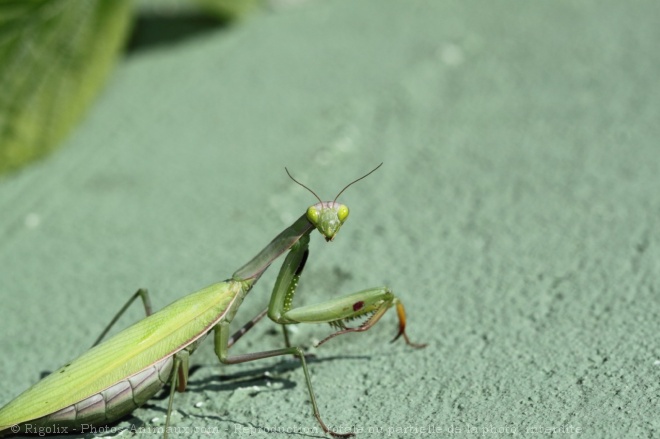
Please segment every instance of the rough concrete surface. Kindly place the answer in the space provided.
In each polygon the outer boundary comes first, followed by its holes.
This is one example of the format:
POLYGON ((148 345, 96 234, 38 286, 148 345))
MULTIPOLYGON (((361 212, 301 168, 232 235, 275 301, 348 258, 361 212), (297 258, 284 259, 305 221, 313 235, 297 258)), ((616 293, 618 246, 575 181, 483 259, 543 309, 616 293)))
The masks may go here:
MULTIPOLYGON (((310 367, 321 412, 328 425, 358 433, 358 437, 521 437, 650 438, 659 436, 658 398, 660 390, 660 228, 660 168, 659 7, 653 2, 326 0, 278 5, 237 25, 168 37, 164 20, 163 33, 132 47, 88 116, 60 152, 0 181, 0 366, 0 404, 4 404, 38 379, 84 351, 136 288, 149 287, 156 308, 218 280, 225 279, 316 200, 286 177, 284 166, 324 198, 332 199, 346 183, 384 161, 382 168, 341 195, 352 215, 332 244, 313 236, 310 259, 296 299, 302 305, 381 284, 390 285, 407 307, 410 338, 429 344, 423 351, 388 341, 396 332, 394 312, 367 333, 343 336, 315 350, 311 345, 332 331, 326 325, 298 326, 292 340, 317 354, 310 367)), ((300 367, 292 360, 279 358, 228 367, 218 365, 209 339, 194 357, 189 391, 176 396, 172 437, 322 437, 311 411, 300 367)), ((136 430, 140 437, 160 437, 149 430, 162 425, 167 400, 155 400, 116 427, 136 430)), ((232 350, 244 353, 282 346, 275 324, 263 322, 232 350)), ((272 270, 247 298, 236 320, 236 328, 266 306, 276 270, 272 270)), ((138 305, 118 324, 123 327, 141 317, 138 305)), ((157 30, 160 18, 152 15, 148 20, 157 30)))

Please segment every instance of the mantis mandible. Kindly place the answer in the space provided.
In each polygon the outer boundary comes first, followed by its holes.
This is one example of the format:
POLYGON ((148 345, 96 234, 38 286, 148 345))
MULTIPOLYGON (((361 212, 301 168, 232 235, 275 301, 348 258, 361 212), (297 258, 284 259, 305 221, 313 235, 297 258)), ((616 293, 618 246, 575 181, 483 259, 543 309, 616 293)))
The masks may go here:
POLYGON ((420 348, 425 345, 412 343, 405 332, 406 317, 403 305, 388 287, 376 287, 314 305, 292 308, 292 301, 307 258, 310 235, 315 228, 330 243, 348 218, 349 208, 337 202, 338 197, 349 187, 377 170, 382 164, 345 186, 331 202, 323 202, 311 189, 299 182, 286 170, 292 180, 312 193, 320 202, 309 207, 301 217, 278 235, 252 259, 236 271, 230 279, 212 285, 182 298, 153 314, 146 290, 138 290, 118 313, 89 351, 47 376, 0 409, 0 433, 70 432, 78 431, 85 426, 103 426, 118 420, 134 410, 156 394, 167 382, 171 385, 164 434, 167 438, 174 391, 184 391, 188 380, 189 358, 208 333, 214 332, 215 353, 222 364, 234 364, 278 356, 293 355, 300 360, 314 415, 324 432, 336 437, 351 437, 352 433, 339 433, 328 428, 321 418, 303 350, 299 347, 290 345, 285 325, 301 323, 329 323, 338 330, 320 342, 317 346, 338 335, 369 330, 392 307, 396 307, 400 330, 393 341, 401 337, 412 347, 420 348), (268 267, 287 250, 287 255, 278 274, 268 307, 231 337, 229 326, 245 297, 268 267), (267 351, 230 356, 228 349, 267 312, 269 318, 283 327, 286 347, 267 351), (139 296, 143 302, 148 316, 99 345, 101 340, 123 312, 139 296), (345 322, 362 316, 364 320, 359 326, 349 327, 345 322))

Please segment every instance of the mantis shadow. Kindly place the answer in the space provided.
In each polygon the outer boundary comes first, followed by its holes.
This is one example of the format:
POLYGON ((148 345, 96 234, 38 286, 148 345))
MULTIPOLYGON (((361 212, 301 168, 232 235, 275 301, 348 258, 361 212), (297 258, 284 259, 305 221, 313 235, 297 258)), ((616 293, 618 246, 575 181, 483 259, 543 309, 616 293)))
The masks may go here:
MULTIPOLYGON (((198 371, 208 367, 217 367, 217 364, 209 365, 194 365, 190 367, 188 385, 186 391, 196 392, 200 391, 219 392, 233 391, 241 388, 257 386, 259 389, 249 393, 249 397, 256 397, 259 393, 289 390, 297 387, 299 380, 294 380, 281 376, 301 368, 301 362, 296 358, 287 358, 273 364, 233 373, 216 375, 198 379, 194 378, 198 371), (272 387, 273 383, 280 384, 272 387)), ((106 425, 107 430, 102 434, 106 437, 115 437, 127 431, 140 431, 144 429, 158 429, 164 426, 152 426, 132 414, 106 425), (128 423, 124 428, 118 425, 128 423)), ((214 420, 220 423, 233 423, 259 431, 268 431, 266 427, 257 426, 250 423, 241 423, 212 414, 196 414, 177 409, 184 417, 208 420, 214 420)), ((372 355, 340 355, 320 358, 313 354, 307 354, 305 357, 308 364, 312 364, 349 359, 354 360, 372 360, 372 355)), ((171 386, 167 385, 149 401, 161 401, 169 398, 171 386)), ((141 406, 165 414, 168 408, 148 402, 141 406)), ((328 437, 322 434, 318 435, 308 434, 303 431, 291 432, 303 437, 328 437)), ((89 438, 97 437, 97 433, 82 434, 82 437, 89 438)), ((47 375, 51 372, 43 371, 42 375, 47 375)))
MULTIPOLYGON (((198 379, 192 378, 199 370, 208 367, 217 367, 217 365, 195 365, 190 368, 188 385, 186 391, 196 392, 200 391, 219 392, 231 391, 247 387, 256 386, 260 388, 248 394, 252 398, 264 392, 268 392, 288 390, 297 387, 299 381, 280 376, 301 368, 301 362, 297 359, 292 358, 280 361, 275 364, 229 374, 222 374, 198 379), (280 385, 272 386, 273 382, 280 385)), ((205 423, 216 421, 220 424, 232 423, 258 431, 268 431, 267 427, 259 426, 249 423, 243 423, 213 414, 196 414, 180 409, 176 409, 185 418, 203 419, 205 423)), ((311 355, 306 355, 306 361, 310 364, 349 359, 370 360, 371 356, 365 355, 349 356, 343 355, 321 358, 311 355)), ((120 429, 118 433, 124 430, 133 431, 148 427, 146 423, 139 418, 132 415, 117 422, 129 422, 130 426, 120 429)), ((165 400, 169 398, 171 387, 168 385, 149 401, 165 400)), ((168 408, 148 402, 141 407, 146 408, 166 414, 168 408)), ((309 434, 304 431, 296 431, 292 434, 307 437, 328 437, 322 433, 318 435, 309 434)), ((226 434, 232 433, 227 429, 226 434)))
MULTIPOLYGON (((249 386, 257 386, 267 388, 266 390, 256 391, 249 396, 254 396, 265 391, 278 391, 291 389, 297 387, 297 381, 279 376, 301 368, 301 363, 298 359, 292 358, 280 361, 275 364, 250 369, 229 374, 221 374, 198 379, 190 379, 197 371, 207 367, 217 367, 217 365, 196 365, 191 367, 189 371, 189 379, 186 391, 208 391, 219 392, 232 391, 249 386), (282 385, 271 389, 271 383, 278 383, 282 385)), ((308 365, 345 359, 351 359, 370 360, 372 356, 364 355, 348 356, 342 355, 320 358, 312 354, 305 356, 308 365)), ((151 400, 163 400, 169 398, 170 388, 169 384, 151 400)))

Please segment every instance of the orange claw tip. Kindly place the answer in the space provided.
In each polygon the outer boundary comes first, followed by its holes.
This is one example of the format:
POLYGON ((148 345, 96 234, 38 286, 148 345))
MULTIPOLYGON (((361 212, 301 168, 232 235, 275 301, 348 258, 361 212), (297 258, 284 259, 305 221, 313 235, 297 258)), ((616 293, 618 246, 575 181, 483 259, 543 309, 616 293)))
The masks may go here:
POLYGON ((399 321, 399 331, 398 333, 391 342, 395 341, 402 336, 403 336, 406 343, 410 346, 416 348, 423 348, 427 346, 427 344, 420 344, 411 342, 406 333, 405 332, 406 322, 406 318, 405 309, 402 303, 398 301, 397 306, 397 313, 399 321))
POLYGON ((392 343, 393 343, 403 335, 404 333, 403 329, 400 327, 399 331, 395 337, 389 342, 392 343))

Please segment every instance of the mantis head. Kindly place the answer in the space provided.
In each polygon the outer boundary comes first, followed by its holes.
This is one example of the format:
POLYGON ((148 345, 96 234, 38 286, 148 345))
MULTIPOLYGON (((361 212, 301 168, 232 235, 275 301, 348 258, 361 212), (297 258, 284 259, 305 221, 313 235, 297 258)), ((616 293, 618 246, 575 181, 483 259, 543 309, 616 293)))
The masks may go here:
POLYGON ((317 194, 308 187, 296 180, 289 172, 287 168, 285 169, 290 178, 296 183, 309 191, 318 199, 319 203, 309 207, 306 213, 306 217, 310 222, 324 237, 327 242, 332 241, 347 218, 349 214, 349 210, 347 206, 336 202, 339 196, 349 187, 355 183, 365 178, 382 166, 383 162, 366 174, 349 183, 340 191, 332 202, 323 202, 317 194))
POLYGON ((307 218, 324 237, 328 242, 333 240, 335 236, 349 215, 349 210, 347 206, 334 201, 332 202, 321 202, 309 207, 306 213, 307 218))

